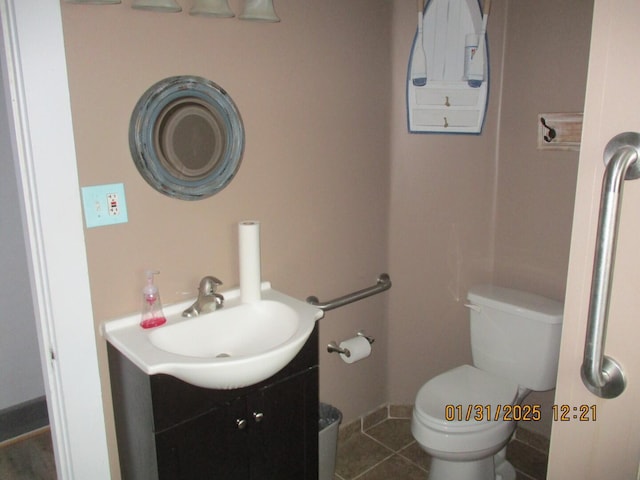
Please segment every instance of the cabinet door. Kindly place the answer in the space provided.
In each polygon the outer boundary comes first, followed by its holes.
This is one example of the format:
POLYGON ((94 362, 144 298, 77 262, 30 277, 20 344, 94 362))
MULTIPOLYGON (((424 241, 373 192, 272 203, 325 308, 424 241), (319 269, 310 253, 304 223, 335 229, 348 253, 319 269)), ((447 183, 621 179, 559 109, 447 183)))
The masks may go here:
POLYGON ((250 443, 251 460, 250 465, 252 480, 317 480, 318 463, 318 372, 316 367, 306 372, 262 389, 248 397, 247 404, 251 430, 250 443))
POLYGON ((245 400, 241 398, 230 403, 227 407, 219 408, 156 435, 156 440, 159 480, 249 480, 248 433, 245 400))

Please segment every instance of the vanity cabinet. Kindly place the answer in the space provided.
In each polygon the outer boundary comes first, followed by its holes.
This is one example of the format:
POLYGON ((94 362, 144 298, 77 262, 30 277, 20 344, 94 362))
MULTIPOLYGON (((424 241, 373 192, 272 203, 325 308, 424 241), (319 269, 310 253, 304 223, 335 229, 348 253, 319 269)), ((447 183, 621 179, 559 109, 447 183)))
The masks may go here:
POLYGON ((259 384, 235 390, 213 390, 193 386, 169 375, 162 374, 149 376, 140 370, 108 342, 108 351, 117 439, 123 480, 218 480, 318 480, 318 329, 317 325, 300 353, 281 371, 259 384))

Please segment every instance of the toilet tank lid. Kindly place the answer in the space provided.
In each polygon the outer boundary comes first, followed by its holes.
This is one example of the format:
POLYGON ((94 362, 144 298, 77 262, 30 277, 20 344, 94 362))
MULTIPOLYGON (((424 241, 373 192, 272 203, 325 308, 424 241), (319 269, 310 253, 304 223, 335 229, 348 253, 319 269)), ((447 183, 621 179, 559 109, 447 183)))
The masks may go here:
POLYGON ((547 323, 556 324, 562 323, 563 311, 564 305, 562 302, 531 293, 487 284, 474 286, 469 289, 467 297, 469 301, 476 305, 489 307, 547 323))

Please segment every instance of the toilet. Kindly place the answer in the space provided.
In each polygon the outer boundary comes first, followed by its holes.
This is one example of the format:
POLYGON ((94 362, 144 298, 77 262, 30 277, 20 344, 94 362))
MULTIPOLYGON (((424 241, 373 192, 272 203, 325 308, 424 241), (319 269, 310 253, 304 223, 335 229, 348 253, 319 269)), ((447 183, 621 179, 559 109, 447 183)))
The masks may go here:
POLYGON ((524 397, 532 391, 543 391, 555 388, 563 313, 563 303, 530 293, 491 285, 481 285, 470 288, 467 296, 470 315, 470 331, 473 365, 461 365, 433 378, 421 387, 416 398, 411 427, 412 433, 418 444, 432 457, 428 480, 515 480, 515 470, 505 458, 506 446, 519 420, 538 421, 542 414, 539 406, 522 404, 524 397))

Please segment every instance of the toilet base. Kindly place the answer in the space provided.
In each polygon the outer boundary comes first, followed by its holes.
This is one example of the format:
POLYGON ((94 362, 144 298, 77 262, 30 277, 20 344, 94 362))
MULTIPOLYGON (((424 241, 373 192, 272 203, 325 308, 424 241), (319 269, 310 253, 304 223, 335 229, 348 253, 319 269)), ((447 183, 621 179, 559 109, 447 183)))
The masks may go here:
POLYGON ((432 457, 428 480, 449 480, 453 479, 460 480, 515 480, 516 476, 515 469, 505 458, 506 451, 506 447, 495 455, 487 458, 471 461, 450 461, 432 457))
POLYGON ((507 447, 506 446, 498 452, 494 457, 495 473, 495 480, 516 480, 516 473, 514 467, 506 459, 506 451, 507 447))
POLYGON ((505 460, 500 466, 496 466, 495 472, 496 476, 495 475, 496 480, 516 480, 516 473, 514 468, 509 462, 505 460))

